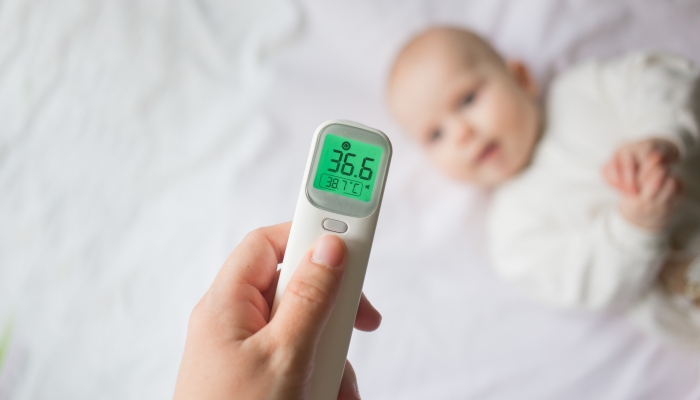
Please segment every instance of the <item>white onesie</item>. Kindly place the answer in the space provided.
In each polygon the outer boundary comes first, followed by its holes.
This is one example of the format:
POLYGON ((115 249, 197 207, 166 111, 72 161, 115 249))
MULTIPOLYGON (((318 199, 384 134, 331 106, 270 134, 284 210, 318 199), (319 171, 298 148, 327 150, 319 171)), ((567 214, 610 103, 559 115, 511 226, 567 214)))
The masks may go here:
POLYGON ((658 282, 659 271, 667 256, 669 235, 649 233, 627 221, 618 211, 619 194, 604 182, 600 169, 623 143, 654 137, 668 139, 679 146, 683 160, 684 202, 676 220, 700 227, 700 163, 696 162, 700 136, 698 125, 699 69, 692 62, 677 56, 654 53, 635 53, 609 61, 591 61, 577 66, 560 75, 553 83, 547 100, 545 129, 529 167, 495 191, 489 217, 489 225, 492 261, 499 275, 513 282, 532 296, 555 306, 595 309, 606 308, 625 309, 648 329, 674 341, 700 348, 700 309, 679 296, 671 296, 658 282))

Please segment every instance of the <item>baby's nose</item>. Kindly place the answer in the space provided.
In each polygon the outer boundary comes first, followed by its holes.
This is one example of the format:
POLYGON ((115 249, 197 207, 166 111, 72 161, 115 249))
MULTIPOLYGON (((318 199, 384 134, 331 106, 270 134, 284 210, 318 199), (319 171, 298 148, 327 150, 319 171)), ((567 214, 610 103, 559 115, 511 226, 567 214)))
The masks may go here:
POLYGON ((475 132, 473 126, 467 121, 463 119, 459 118, 455 118, 450 125, 450 135, 456 143, 461 143, 469 141, 473 138, 475 132))

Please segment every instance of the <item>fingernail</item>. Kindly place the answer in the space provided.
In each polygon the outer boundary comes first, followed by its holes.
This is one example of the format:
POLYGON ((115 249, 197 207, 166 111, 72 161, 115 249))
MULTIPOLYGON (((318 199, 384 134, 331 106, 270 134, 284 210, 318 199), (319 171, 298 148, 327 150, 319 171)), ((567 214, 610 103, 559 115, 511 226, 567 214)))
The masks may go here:
POLYGON ((345 246, 341 239, 333 235, 325 235, 318 240, 314 249, 311 260, 315 263, 327 266, 332 268, 336 268, 341 266, 345 257, 345 246))

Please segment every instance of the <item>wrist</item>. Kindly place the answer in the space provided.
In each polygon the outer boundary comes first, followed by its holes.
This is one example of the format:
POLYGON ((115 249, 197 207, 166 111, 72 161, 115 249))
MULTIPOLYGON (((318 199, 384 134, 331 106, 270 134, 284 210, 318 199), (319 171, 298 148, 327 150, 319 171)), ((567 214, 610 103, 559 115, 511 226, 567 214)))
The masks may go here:
POLYGON ((656 216, 651 216, 641 215, 631 210, 627 207, 625 207, 621 204, 618 208, 621 216, 623 218, 630 224, 641 230, 645 231, 651 234, 661 234, 665 229, 667 225, 667 219, 656 216))
POLYGON ((665 244, 665 236, 662 230, 657 230, 649 229, 639 225, 632 221, 622 213, 620 206, 610 210, 611 214, 609 228, 613 237, 615 237, 617 242, 630 250, 644 248, 650 249, 663 247, 665 244))

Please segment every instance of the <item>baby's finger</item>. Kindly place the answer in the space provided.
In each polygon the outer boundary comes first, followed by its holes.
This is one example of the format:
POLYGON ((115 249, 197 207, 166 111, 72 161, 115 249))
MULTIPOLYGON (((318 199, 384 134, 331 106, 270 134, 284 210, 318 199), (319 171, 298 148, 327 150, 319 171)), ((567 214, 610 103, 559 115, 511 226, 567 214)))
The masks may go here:
POLYGON ((668 177, 664 182, 657 196, 657 201, 663 204, 669 202, 680 193, 680 183, 676 178, 668 177))
POLYGON ((622 170, 622 176, 623 186, 624 190, 630 194, 638 194, 638 189, 635 177, 637 170, 636 161, 631 153, 624 151, 620 153, 620 159, 622 170))
POLYGON ((677 162, 680 156, 680 153, 676 145, 669 141, 665 140, 656 140, 654 146, 654 152, 658 154, 660 162, 668 163, 672 163, 677 162))
POLYGON ((605 181, 611 186, 619 189, 619 172, 615 160, 612 160, 605 165, 602 169, 602 174, 605 181))
POLYGON ((622 170, 623 169, 622 165, 622 161, 619 152, 617 153, 613 162, 613 171, 615 178, 617 187, 622 190, 623 189, 622 170))
POLYGON ((652 152, 645 157, 640 166, 639 170, 639 174, 638 174, 640 182, 644 181, 649 173, 657 166, 661 163, 661 157, 657 154, 652 152))
POLYGON ((664 183, 666 176, 665 170, 662 168, 657 166, 648 173, 645 180, 641 184, 641 198, 644 200, 649 201, 655 198, 661 189, 664 183))

